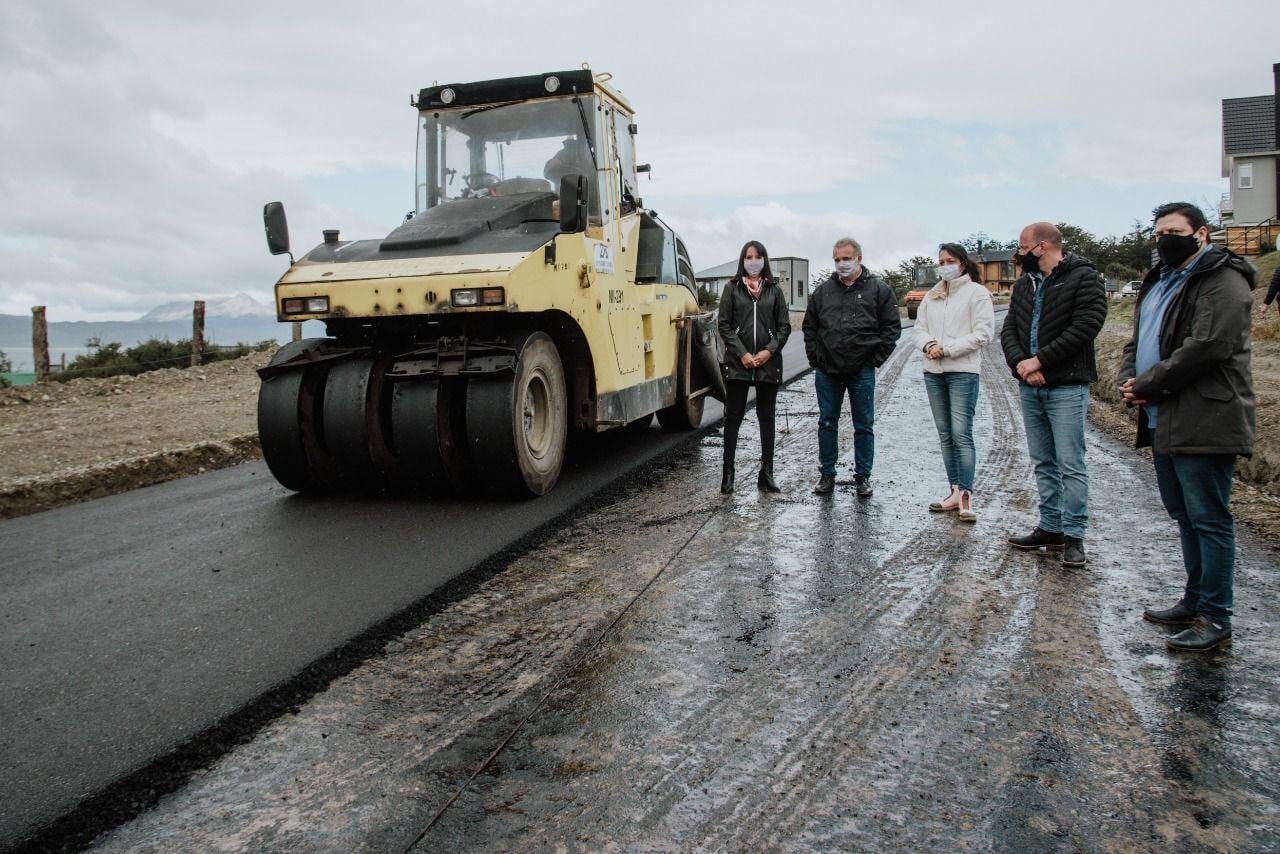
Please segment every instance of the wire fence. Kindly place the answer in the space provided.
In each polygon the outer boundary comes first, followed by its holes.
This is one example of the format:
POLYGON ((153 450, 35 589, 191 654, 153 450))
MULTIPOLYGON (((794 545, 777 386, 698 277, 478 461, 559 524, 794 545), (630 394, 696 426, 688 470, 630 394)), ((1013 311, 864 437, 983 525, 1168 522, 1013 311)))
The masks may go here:
MULTIPOLYGON (((79 378, 97 378, 126 374, 134 375, 170 367, 181 368, 192 367, 190 351, 183 354, 157 358, 149 356, 131 355, 132 348, 119 351, 118 358, 107 364, 64 369, 54 366, 50 367, 50 380, 63 381, 79 378)), ((206 344, 202 351, 202 363, 194 367, 202 367, 210 363, 240 357, 264 349, 268 346, 275 346, 275 342, 256 344, 217 345, 206 344)), ((184 346, 184 342, 177 342, 174 346, 184 346)))

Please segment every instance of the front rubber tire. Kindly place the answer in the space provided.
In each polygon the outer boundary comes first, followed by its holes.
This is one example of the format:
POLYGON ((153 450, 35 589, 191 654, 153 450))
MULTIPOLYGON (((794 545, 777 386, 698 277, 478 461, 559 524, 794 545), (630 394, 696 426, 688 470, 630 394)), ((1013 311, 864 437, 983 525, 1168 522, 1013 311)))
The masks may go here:
POLYGON ((471 462, 478 482, 485 491, 501 495, 540 496, 550 491, 558 481, 563 465, 568 428, 568 399, 562 364, 555 343, 544 332, 534 332, 523 338, 514 375, 488 378, 470 377, 466 394, 466 430, 471 462))

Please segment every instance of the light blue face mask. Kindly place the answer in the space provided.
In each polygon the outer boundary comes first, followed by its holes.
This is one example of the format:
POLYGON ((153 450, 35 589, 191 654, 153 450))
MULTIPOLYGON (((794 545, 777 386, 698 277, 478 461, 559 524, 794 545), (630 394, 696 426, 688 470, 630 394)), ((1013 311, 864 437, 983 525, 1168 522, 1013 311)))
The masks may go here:
POLYGON ((749 276, 758 276, 762 271, 765 263, 763 259, 744 259, 744 269, 749 276))
POLYGON ((935 271, 938 278, 943 281, 950 281, 960 276, 960 268, 958 264, 947 264, 945 265, 939 265, 935 267, 935 271))

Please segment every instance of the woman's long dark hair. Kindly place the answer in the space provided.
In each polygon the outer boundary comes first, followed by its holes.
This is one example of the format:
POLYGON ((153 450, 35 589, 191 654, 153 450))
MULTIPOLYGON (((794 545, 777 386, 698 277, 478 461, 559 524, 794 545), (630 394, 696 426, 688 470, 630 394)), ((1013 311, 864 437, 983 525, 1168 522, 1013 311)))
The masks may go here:
POLYGON ((747 242, 742 248, 739 259, 736 276, 740 281, 746 278, 745 263, 745 257, 748 249, 754 248, 764 261, 764 265, 761 272, 762 279, 773 279, 767 251, 763 245, 758 241, 751 240, 747 242))
POLYGON ((939 251, 946 251, 960 261, 961 272, 969 276, 972 281, 978 284, 983 284, 982 273, 977 263, 970 258, 967 251, 962 245, 955 243, 944 243, 939 246, 939 251))

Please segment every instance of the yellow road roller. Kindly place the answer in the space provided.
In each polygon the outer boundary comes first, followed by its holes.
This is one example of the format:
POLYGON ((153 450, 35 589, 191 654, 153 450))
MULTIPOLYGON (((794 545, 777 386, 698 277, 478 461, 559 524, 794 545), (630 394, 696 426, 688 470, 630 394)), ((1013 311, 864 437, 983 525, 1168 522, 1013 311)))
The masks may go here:
POLYGON ((327 336, 287 343, 261 371, 258 424, 264 459, 278 482, 295 491, 385 488, 530 496, 548 493, 560 477, 568 430, 595 432, 658 420, 666 430, 697 429, 707 395, 723 397, 713 319, 698 307, 693 269, 683 242, 641 199, 636 175, 650 168, 636 162, 634 109, 603 75, 584 69, 424 88, 410 102, 418 112, 414 210, 382 239, 342 240, 338 230, 325 230, 322 244, 293 261, 284 209, 277 201, 263 208, 268 246, 273 254, 289 254, 292 264, 274 287, 279 321, 322 320, 327 336))

